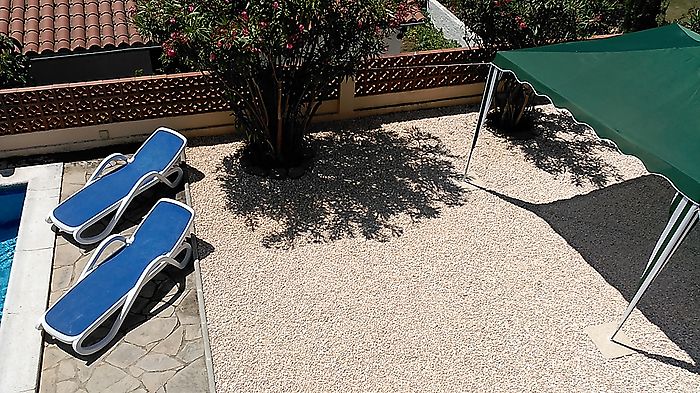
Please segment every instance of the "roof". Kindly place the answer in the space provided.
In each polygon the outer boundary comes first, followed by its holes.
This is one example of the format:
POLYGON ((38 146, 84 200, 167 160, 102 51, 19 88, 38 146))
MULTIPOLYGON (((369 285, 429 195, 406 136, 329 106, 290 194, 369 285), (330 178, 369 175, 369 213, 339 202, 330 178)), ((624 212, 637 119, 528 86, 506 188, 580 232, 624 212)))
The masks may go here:
POLYGON ((424 23, 427 18, 423 13, 421 4, 416 0, 407 0, 408 12, 408 17, 403 22, 403 24, 415 24, 424 23))
POLYGON ((128 22, 127 10, 135 5, 134 0, 0 0, 0 34, 8 34, 23 44, 23 52, 30 55, 37 54, 67 53, 74 51, 119 48, 144 45, 144 41, 137 31, 135 26, 128 22))
POLYGON ((683 195, 696 202, 700 202, 700 168, 697 157, 700 147, 700 117, 696 114, 700 105, 700 72, 700 35, 676 24, 605 39, 560 44, 498 53, 493 63, 501 69, 513 71, 520 80, 530 83, 537 92, 548 96, 556 106, 568 109, 577 120, 589 124, 599 136, 612 140, 622 152, 640 158, 649 171, 665 176, 683 195))

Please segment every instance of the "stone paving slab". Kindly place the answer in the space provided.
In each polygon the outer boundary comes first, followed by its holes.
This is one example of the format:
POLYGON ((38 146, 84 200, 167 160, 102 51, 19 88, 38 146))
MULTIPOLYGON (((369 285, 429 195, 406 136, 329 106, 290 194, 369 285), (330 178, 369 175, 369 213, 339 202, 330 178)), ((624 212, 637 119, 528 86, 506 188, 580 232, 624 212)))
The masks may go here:
MULTIPOLYGON (((71 347, 57 341, 45 334, 45 340, 39 391, 49 393, 80 392, 144 392, 193 393, 210 391, 204 356, 204 348, 193 264, 182 270, 169 266, 145 286, 116 337, 104 350, 87 357, 75 354, 71 347)), ((78 246, 71 237, 58 234, 54 257, 50 299, 51 305, 77 280, 95 246, 78 246)), ((124 234, 132 234, 135 228, 158 198, 169 197, 184 201, 184 187, 173 190, 160 184, 138 196, 114 231, 124 234)), ((62 201, 84 184, 100 161, 93 160, 65 164, 61 194, 62 201)), ((106 328, 99 328, 95 334, 95 339, 106 332, 106 328)))

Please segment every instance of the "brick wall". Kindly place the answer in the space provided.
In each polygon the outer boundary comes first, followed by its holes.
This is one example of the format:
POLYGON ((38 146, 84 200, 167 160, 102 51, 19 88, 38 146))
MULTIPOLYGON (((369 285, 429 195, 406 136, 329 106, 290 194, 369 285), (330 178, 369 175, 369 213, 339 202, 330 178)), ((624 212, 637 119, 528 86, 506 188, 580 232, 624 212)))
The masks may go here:
MULTIPOLYGON (((221 85, 214 80, 199 73, 180 74, 130 78, 115 80, 34 87, 0 91, 0 136, 141 120, 227 111, 228 105, 221 85)), ((486 65, 464 65, 470 63, 478 63, 484 60, 484 54, 482 50, 456 49, 389 56, 369 61, 356 79, 354 96, 361 97, 427 89, 481 83, 485 79, 486 65)), ((337 91, 330 99, 338 100, 337 91)))

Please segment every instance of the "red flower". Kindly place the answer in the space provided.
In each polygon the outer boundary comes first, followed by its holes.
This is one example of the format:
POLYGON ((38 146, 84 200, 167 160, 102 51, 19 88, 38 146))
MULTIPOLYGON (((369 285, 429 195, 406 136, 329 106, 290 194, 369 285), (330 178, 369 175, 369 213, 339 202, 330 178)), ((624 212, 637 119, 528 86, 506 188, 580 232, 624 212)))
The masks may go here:
POLYGON ((209 60, 212 62, 214 62, 216 59, 217 58, 215 53, 212 52, 210 55, 209 60))
POLYGON ((290 50, 294 48, 293 44, 291 43, 287 43, 286 46, 287 49, 290 50))
POLYGON ((242 17, 243 21, 246 21, 246 23, 249 19, 249 17, 246 11, 242 11, 241 14, 241 19, 242 17))
POLYGON ((176 57, 176 51, 172 48, 167 48, 166 51, 166 55, 168 58, 172 58, 176 57))
POLYGON ((272 3, 272 6, 274 10, 280 9, 279 8, 279 3, 276 1, 272 3))

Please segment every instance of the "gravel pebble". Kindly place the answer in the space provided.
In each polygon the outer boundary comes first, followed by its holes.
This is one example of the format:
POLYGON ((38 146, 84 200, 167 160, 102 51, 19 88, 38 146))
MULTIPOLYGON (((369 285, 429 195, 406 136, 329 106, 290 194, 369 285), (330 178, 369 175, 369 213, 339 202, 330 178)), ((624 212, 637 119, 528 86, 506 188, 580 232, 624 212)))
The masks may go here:
POLYGON ((188 163, 197 174, 191 188, 200 244, 203 285, 217 387, 219 392, 256 391, 537 391, 698 391, 700 348, 699 231, 692 232, 624 328, 641 354, 605 361, 583 331, 585 327, 615 320, 623 312, 667 216, 673 189, 660 177, 648 175, 638 159, 624 155, 548 105, 537 123, 542 135, 529 140, 507 139, 487 131, 481 136, 470 172, 479 188, 463 182, 461 175, 477 115, 475 107, 450 108, 377 117, 323 126, 311 138, 318 153, 313 172, 297 180, 267 180, 243 173, 237 165, 242 142, 226 138, 195 139, 187 150, 188 163))

